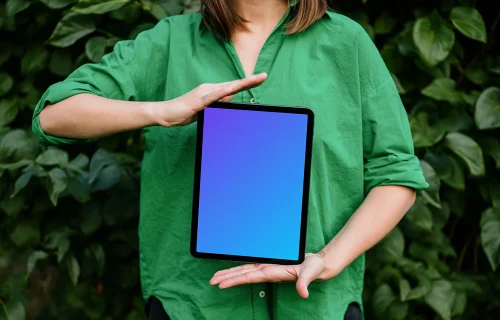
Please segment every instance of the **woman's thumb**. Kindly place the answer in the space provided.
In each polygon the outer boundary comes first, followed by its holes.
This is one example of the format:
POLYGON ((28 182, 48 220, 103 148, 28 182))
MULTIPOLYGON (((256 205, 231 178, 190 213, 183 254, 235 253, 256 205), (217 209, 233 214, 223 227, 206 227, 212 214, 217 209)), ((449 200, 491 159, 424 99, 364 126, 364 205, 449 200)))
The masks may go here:
POLYGON ((310 283, 314 280, 314 275, 308 270, 306 269, 302 272, 301 272, 297 280, 296 285, 296 289, 299 294, 302 298, 308 298, 309 294, 308 287, 310 283))

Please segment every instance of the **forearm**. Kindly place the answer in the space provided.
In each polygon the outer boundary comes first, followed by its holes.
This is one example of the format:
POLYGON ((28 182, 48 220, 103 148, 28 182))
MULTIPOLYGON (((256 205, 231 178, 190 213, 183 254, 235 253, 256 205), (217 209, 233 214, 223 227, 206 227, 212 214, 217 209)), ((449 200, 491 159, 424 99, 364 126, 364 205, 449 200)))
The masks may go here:
POLYGON ((64 100, 56 104, 46 106, 39 115, 39 119, 42 130, 49 135, 77 139, 87 139, 103 137, 117 133, 141 128, 155 124, 149 110, 154 103, 150 102, 137 102, 113 100, 89 94, 80 94, 64 100))
POLYGON ((346 267, 359 256, 377 243, 393 229, 411 207, 415 200, 415 191, 405 187, 397 186, 381 186, 371 190, 362 204, 356 211, 337 235, 321 250, 320 255, 323 256, 327 270, 333 277, 346 267))

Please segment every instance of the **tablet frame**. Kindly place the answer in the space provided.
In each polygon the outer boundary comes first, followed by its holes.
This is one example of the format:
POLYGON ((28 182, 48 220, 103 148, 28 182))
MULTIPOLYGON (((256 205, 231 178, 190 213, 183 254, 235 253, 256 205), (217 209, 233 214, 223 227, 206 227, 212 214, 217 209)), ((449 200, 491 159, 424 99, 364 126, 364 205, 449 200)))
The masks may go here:
POLYGON ((311 167, 312 147, 314 131, 314 114, 311 109, 303 107, 294 107, 256 104, 234 103, 216 102, 207 107, 210 108, 217 108, 239 110, 271 112, 301 114, 308 115, 307 126, 306 146, 305 155, 301 221, 298 260, 293 260, 244 256, 199 252, 196 249, 197 243, 198 220, 201 171, 202 150, 203 146, 204 110, 200 111, 197 116, 197 132, 195 168, 193 192, 192 215, 191 236, 190 251, 192 256, 196 258, 212 259, 254 263, 266 263, 290 265, 302 263, 305 257, 305 249, 309 199, 311 167))

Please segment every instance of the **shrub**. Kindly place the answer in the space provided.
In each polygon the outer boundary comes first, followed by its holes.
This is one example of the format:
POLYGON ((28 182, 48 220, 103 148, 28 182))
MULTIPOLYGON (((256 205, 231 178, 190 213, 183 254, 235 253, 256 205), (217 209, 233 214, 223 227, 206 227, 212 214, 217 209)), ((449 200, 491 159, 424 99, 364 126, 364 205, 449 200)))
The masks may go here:
MULTIPOLYGON (((140 132, 125 133, 85 145, 41 149, 30 130, 33 107, 49 85, 62 79, 82 63, 99 61, 120 39, 133 39, 141 31, 151 28, 157 20, 172 15, 194 12, 199 9, 198 1, 134 0, 6 0, 0 7, 0 319, 144 319, 139 280, 137 242, 139 168, 144 141, 140 132)), ((419 195, 416 203, 396 229, 367 254, 367 273, 364 298, 367 318, 386 319, 492 319, 500 313, 500 276, 495 271, 500 263, 500 142, 498 138, 500 123, 500 56, 496 55, 499 15, 496 1, 465 0, 389 2, 372 0, 354 1, 335 1, 333 8, 359 22, 373 38, 389 68, 408 111, 415 147, 430 188, 419 195)))

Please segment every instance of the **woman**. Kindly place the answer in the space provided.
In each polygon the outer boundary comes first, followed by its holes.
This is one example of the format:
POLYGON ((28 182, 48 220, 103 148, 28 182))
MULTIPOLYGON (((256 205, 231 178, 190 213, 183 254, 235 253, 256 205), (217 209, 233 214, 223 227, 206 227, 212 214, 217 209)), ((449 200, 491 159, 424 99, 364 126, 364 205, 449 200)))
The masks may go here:
POLYGON ((161 21, 151 30, 141 33, 135 41, 122 41, 100 63, 83 65, 65 80, 50 87, 37 105, 33 120, 33 128, 43 145, 84 142, 123 131, 144 128, 146 140, 141 182, 140 257, 143 294, 147 300, 150 319, 170 318, 175 319, 324 319, 361 318, 362 293, 365 262, 363 253, 390 232, 414 202, 416 190, 427 187, 413 148, 407 117, 392 79, 375 46, 361 26, 341 15, 326 11, 326 0, 302 0, 291 3, 280 0, 202 0, 202 14, 170 17, 161 21), (312 108, 316 117, 306 250, 310 253, 300 266, 239 265, 229 262, 194 259, 189 252, 191 206, 195 145, 196 113, 217 100, 278 105, 297 105, 312 108))

